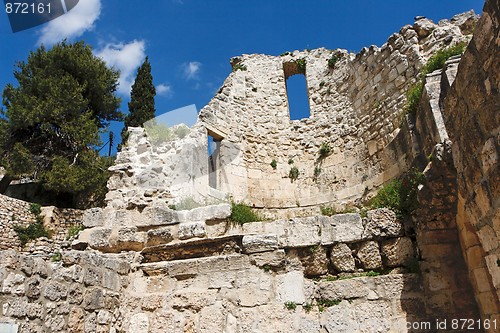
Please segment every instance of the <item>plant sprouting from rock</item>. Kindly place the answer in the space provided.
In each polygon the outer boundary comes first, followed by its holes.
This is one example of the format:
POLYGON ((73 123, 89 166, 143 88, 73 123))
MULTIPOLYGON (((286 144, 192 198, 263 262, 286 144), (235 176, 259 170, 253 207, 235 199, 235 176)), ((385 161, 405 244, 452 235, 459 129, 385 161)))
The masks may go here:
POLYGON ((395 179, 384 185, 370 202, 371 207, 376 208, 380 208, 384 207, 389 208, 394 211, 399 218, 410 216, 418 206, 417 196, 419 185, 424 184, 425 180, 423 173, 413 168, 399 179, 395 179))
POLYGON ((247 67, 243 64, 236 64, 235 66, 234 64, 232 71, 235 72, 239 70, 243 71, 247 71, 247 67))
POLYGON ((238 203, 232 202, 231 207, 231 214, 229 219, 232 223, 241 225, 247 223, 260 221, 261 219, 252 209, 251 207, 243 203, 238 203))
POLYGON ((331 148, 329 144, 327 143, 322 143, 320 147, 319 152, 320 157, 324 158, 324 157, 328 156, 331 152, 331 148))
POLYGON ((290 169, 289 174, 289 178, 293 181, 297 180, 299 176, 300 173, 298 168, 294 166, 290 169))
POLYGON ((306 72, 306 59, 302 58, 301 58, 297 60, 296 59, 297 69, 298 73, 301 74, 305 74, 306 72))
POLYGON ((335 53, 334 53, 328 61, 328 66, 332 69, 334 69, 337 62, 342 58, 343 54, 339 51, 335 53))
POLYGON ((297 306, 298 305, 294 302, 290 301, 284 303, 284 307, 289 310, 295 310, 297 306))
POLYGON ((273 159, 270 164, 273 169, 276 170, 277 166, 277 161, 274 159, 273 159))

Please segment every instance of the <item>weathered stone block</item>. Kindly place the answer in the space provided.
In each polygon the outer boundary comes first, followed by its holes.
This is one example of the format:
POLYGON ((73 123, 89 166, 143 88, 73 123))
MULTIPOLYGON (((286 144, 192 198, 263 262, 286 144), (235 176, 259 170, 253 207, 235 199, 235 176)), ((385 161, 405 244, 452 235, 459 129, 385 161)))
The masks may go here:
POLYGON ((143 249, 146 241, 146 233, 138 231, 137 227, 120 227, 113 231, 110 237, 110 245, 114 248, 114 252, 123 251, 139 251, 143 249))
POLYGON ((179 222, 204 221, 211 220, 215 220, 228 218, 231 214, 231 204, 218 204, 220 205, 215 205, 199 207, 191 210, 179 211, 176 212, 176 217, 179 222))
POLYGON ((320 245, 303 248, 294 248, 289 250, 288 257, 293 257, 291 258, 297 257, 300 261, 302 265, 304 272, 304 276, 309 277, 323 275, 328 273, 328 266, 329 262, 326 251, 324 247, 320 245))
POLYGON ((340 243, 333 246, 331 252, 330 256, 330 260, 335 269, 341 272, 351 272, 355 270, 355 261, 352 255, 352 251, 345 243, 340 243))
POLYGON ((284 265, 285 256, 285 252, 283 249, 279 249, 272 252, 267 252, 255 253, 250 255, 250 261, 260 268, 266 265, 273 267, 278 267, 284 265))
POLYGON ((159 206, 154 206, 150 207, 145 207, 142 213, 143 219, 135 221, 134 225, 139 226, 146 226, 165 225, 169 225, 178 223, 177 212, 167 207, 159 206))
POLYGON ((278 240, 276 235, 247 235, 242 238, 242 243, 243 249, 245 253, 254 253, 272 251, 278 249, 278 240))
POLYGON ((421 18, 423 19, 418 20, 414 23, 413 28, 417 33, 420 39, 427 37, 431 32, 437 28, 437 25, 435 24, 430 20, 426 18, 421 18))
POLYGON ((381 268, 382 264, 382 260, 379 249, 378 243, 374 241, 369 241, 363 243, 360 247, 356 255, 360 261, 364 269, 369 270, 381 268))
POLYGON ((184 222, 179 224, 178 234, 178 238, 182 240, 188 239, 196 237, 201 238, 206 236, 206 232, 205 223, 206 222, 200 221, 196 222, 184 222))
POLYGON ((31 299, 35 299, 39 297, 40 295, 41 289, 41 285, 42 281, 39 277, 35 276, 28 279, 27 280, 25 285, 26 289, 25 293, 27 297, 31 299))
POLYGON ((384 263, 385 266, 391 267, 404 266, 410 259, 415 257, 415 251, 413 243, 411 239, 407 237, 403 237, 401 238, 393 239, 383 242, 381 246, 381 250, 384 263))
POLYGON ((217 290, 210 290, 190 288, 191 289, 187 289, 176 291, 172 297, 172 307, 179 310, 182 309, 186 309, 197 312, 204 307, 214 304, 216 299, 217 290))
POLYGON ((102 227, 104 224, 104 217, 102 208, 93 208, 85 210, 82 219, 82 224, 87 228, 98 227, 102 227))
POLYGON ((362 237, 364 239, 369 239, 383 237, 397 237, 402 235, 404 230, 401 221, 398 220, 394 212, 386 208, 377 209, 368 211, 367 216, 367 220, 362 237))
POLYGON ((78 240, 86 243, 92 248, 96 249, 100 249, 109 247, 109 238, 111 234, 111 228, 96 227, 89 229, 83 230, 79 235, 78 240))
POLYGON ((147 233, 146 247, 153 246, 155 246, 168 243, 172 241, 173 240, 172 231, 170 227, 159 227, 161 228, 149 230, 147 233))
POLYGON ((85 292, 83 297, 83 301, 82 305, 85 310, 96 310, 100 309, 105 308, 106 304, 105 303, 105 296, 102 289, 98 287, 89 287, 85 292))
POLYGON ((130 333, 148 333, 150 324, 147 314, 143 313, 136 313, 131 317, 129 326, 127 332, 130 333))
POLYGON ((68 294, 68 290, 66 286, 63 284, 58 282, 52 281, 46 284, 44 289, 43 292, 43 296, 47 299, 53 301, 59 301, 66 298, 68 294))
POLYGON ((305 302, 304 289, 304 277, 302 271, 290 271, 290 272, 276 276, 276 301, 280 303, 290 302, 294 302, 298 304, 301 304, 305 302))
POLYGON ((363 229, 362 220, 359 214, 353 213, 347 214, 339 214, 329 217, 320 217, 321 228, 321 244, 328 245, 339 242, 346 243, 362 240, 363 229))
POLYGON ((9 273, 3 282, 2 291, 2 293, 7 294, 11 293, 15 295, 23 295, 25 291, 24 280, 25 282, 25 276, 21 274, 11 273, 9 273))

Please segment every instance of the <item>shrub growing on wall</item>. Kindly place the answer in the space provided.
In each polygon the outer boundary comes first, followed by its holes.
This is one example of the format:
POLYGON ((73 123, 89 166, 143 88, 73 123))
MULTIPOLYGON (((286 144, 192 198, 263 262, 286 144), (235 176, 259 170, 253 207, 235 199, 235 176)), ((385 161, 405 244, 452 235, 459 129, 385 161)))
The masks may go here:
POLYGON ((371 200, 370 204, 372 208, 380 208, 384 207, 389 208, 395 212, 399 218, 410 216, 415 209, 418 208, 417 193, 418 195, 418 186, 424 183, 425 177, 422 172, 415 169, 412 169, 400 179, 395 179, 386 184, 380 189, 375 197, 371 200))

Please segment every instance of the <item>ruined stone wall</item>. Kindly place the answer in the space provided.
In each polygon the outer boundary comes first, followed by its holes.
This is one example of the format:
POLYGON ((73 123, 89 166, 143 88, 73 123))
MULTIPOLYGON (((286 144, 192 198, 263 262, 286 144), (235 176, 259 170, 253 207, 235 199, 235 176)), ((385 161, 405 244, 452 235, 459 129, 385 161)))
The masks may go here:
POLYGON ((500 291, 500 202, 500 170, 498 160, 500 152, 500 7, 499 1, 486 1, 482 18, 478 23, 474 36, 460 62, 455 82, 444 102, 444 120, 453 145, 453 160, 457 171, 458 203, 457 223, 460 234, 460 239, 469 274, 483 318, 499 319, 500 307, 499 303, 500 291))
POLYGON ((75 209, 71 209, 65 208, 61 209, 51 206, 41 208, 41 216, 45 229, 51 234, 51 238, 43 238, 31 241, 22 247, 19 239, 14 229, 15 226, 27 227, 29 224, 36 223, 37 218, 30 210, 32 203, 0 195, 0 250, 14 249, 27 252, 51 254, 61 249, 61 247, 69 247, 68 236, 68 230, 72 227, 82 224, 83 211, 75 209))
POLYGON ((438 49, 465 39, 460 29, 461 23, 443 21, 438 25, 423 19, 393 35, 381 48, 374 46, 363 50, 355 56, 342 51, 343 56, 333 69, 328 66, 328 60, 336 51, 321 49, 289 53, 278 57, 259 55, 245 55, 232 60, 234 66, 244 66, 247 70, 235 70, 228 78, 215 98, 200 112, 200 120, 210 128, 214 129, 230 142, 237 143, 244 153, 244 164, 237 167, 226 164, 222 167, 225 181, 220 185, 220 189, 234 194, 237 200, 246 200, 257 207, 277 207, 286 208, 315 205, 329 202, 342 203, 361 197, 363 193, 400 174, 407 169, 412 160, 411 147, 406 147, 406 152, 397 156, 385 147, 397 136, 401 122, 406 89, 415 81, 416 75, 428 56, 438 49), (294 121, 289 120, 285 78, 296 73, 298 59, 304 59, 306 63, 305 75, 307 83, 311 117, 306 119, 294 121), (293 160, 300 173, 298 179, 293 181, 287 177, 290 169, 289 159, 293 160), (329 143, 333 152, 323 159, 318 152, 322 143, 329 143), (246 192, 231 190, 247 176, 248 187, 246 192), (276 171, 269 165, 273 158, 278 162, 276 171), (322 168, 318 176, 313 175, 315 168, 322 168))
MULTIPOLYGON (((388 209, 368 211, 366 218, 353 214, 251 223, 229 228, 224 220, 193 228, 194 222, 149 229, 148 236, 149 242, 140 253, 104 254, 91 251, 61 251, 61 257, 52 261, 36 256, 19 254, 13 251, 0 251, 0 322, 19 325, 19 333, 64 331, 77 332, 124 332, 133 333, 164 332, 319 332, 323 330, 345 332, 365 331, 374 332, 406 332, 407 323, 431 318, 432 314, 421 288, 422 281, 414 266, 418 262, 413 241, 405 235, 403 226, 388 209), (372 270, 384 273, 377 275, 372 270)), ((90 244, 97 244, 97 232, 94 227, 90 244)))
POLYGON ((0 299, 1 311, 0 318, 1 328, 11 325, 16 325, 18 329, 6 332, 28 333, 69 332, 116 332, 123 315, 119 310, 121 303, 121 291, 130 283, 127 275, 130 270, 130 264, 131 258, 126 255, 107 255, 76 251, 64 253, 59 261, 52 261, 35 256, 22 254, 10 250, 0 252, 0 299))
POLYGON ((342 50, 335 51, 323 49, 287 52, 280 56, 244 55, 231 60, 234 69, 216 95, 200 112, 199 121, 188 137, 157 148, 140 129, 132 129, 129 144, 119 153, 113 175, 109 183, 108 206, 114 209, 141 209, 158 201, 167 204, 189 197, 202 201, 227 200, 228 195, 237 201, 243 201, 257 208, 263 208, 269 217, 284 217, 318 212, 318 205, 334 205, 340 208, 372 192, 383 183, 407 170, 416 154, 407 130, 401 131, 400 126, 404 124, 403 109, 407 89, 416 79, 416 75, 427 58, 438 49, 467 39, 471 25, 477 19, 473 13, 466 13, 449 21, 445 20, 435 24, 426 19, 420 19, 412 26, 405 26, 381 47, 372 46, 355 55, 342 50), (305 74, 311 117, 304 119, 290 121, 286 86, 286 78, 292 75, 301 75, 300 61, 305 61, 305 74), (207 132, 220 142, 214 155, 215 171, 209 176, 207 144, 207 132), (322 144, 328 144, 332 150, 325 156, 320 156, 319 151, 322 144), (341 56, 332 69, 327 62, 335 53, 341 56), (293 166, 300 172, 295 181, 288 177, 293 166), (270 164, 273 159, 278 163, 275 170, 270 164))

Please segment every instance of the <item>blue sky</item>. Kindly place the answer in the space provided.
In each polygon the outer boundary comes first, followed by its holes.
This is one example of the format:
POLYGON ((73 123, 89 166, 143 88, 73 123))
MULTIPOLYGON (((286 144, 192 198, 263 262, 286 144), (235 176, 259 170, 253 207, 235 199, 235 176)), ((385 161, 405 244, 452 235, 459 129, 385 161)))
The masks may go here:
MULTIPOLYGON (((6 14, 0 14, 0 89, 8 83, 16 83, 12 73, 16 61, 26 60, 29 51, 34 50, 42 43, 49 46, 67 37, 70 41, 83 40, 93 47, 95 54, 101 57, 110 65, 120 69, 122 73, 118 94, 122 99, 122 111, 126 112, 130 86, 133 82, 137 68, 148 55, 150 60, 154 82, 157 88, 156 104, 157 114, 194 104, 200 109, 208 103, 230 72, 229 58, 240 54, 262 53, 276 55, 289 51, 325 47, 330 49, 341 48, 356 52, 364 46, 383 44, 389 36, 406 24, 412 24, 415 16, 422 15, 437 21, 471 9, 480 14, 484 1, 472 0, 367 1, 340 1, 256 0, 252 1, 222 0, 203 1, 199 0, 80 0, 77 6, 68 13, 46 24, 17 33, 12 33, 6 14)), ((110 127, 118 137, 123 124, 117 122, 110 127)))

